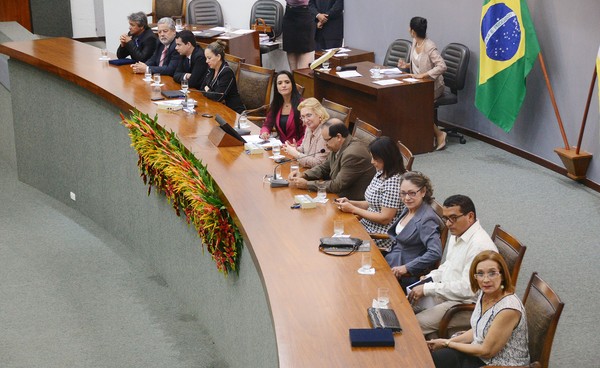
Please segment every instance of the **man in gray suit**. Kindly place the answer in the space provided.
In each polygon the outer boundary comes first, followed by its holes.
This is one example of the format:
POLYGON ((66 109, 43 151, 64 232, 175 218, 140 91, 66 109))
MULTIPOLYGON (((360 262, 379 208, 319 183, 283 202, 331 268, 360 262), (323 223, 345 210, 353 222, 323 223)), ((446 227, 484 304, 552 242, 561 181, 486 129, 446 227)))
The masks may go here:
POLYGON ((351 136, 347 128, 342 121, 336 118, 332 118, 325 122, 322 131, 322 136, 330 152, 325 162, 303 173, 295 172, 290 175, 291 185, 305 189, 317 190, 316 180, 325 180, 327 192, 336 193, 340 196, 355 200, 363 200, 365 191, 377 171, 371 163, 371 156, 365 143, 351 136))

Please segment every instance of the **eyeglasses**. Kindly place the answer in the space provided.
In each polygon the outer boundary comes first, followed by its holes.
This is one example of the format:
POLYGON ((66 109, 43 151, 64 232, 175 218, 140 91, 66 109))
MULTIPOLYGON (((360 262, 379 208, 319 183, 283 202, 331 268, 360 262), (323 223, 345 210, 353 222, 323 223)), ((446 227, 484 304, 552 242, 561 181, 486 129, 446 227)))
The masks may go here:
POLYGON ((421 187, 416 191, 400 192, 400 198, 402 199, 406 197, 407 196, 410 198, 414 198, 420 192, 423 187, 421 187))
POLYGON ((449 222, 452 224, 453 224, 461 217, 465 216, 465 214, 460 214, 462 215, 453 215, 448 217, 444 216, 443 215, 442 220, 444 223, 449 222))
POLYGON ((305 115, 302 115, 301 114, 300 119, 304 121, 304 120, 311 119, 314 115, 311 113, 309 113, 305 115))
POLYGON ((479 273, 475 273, 474 276, 477 280, 482 280, 487 276, 489 280, 497 278, 501 273, 497 271, 490 271, 492 272, 485 273, 481 272, 479 273))
POLYGON ((336 137, 330 137, 328 138, 324 138, 325 142, 328 142, 332 139, 336 137))

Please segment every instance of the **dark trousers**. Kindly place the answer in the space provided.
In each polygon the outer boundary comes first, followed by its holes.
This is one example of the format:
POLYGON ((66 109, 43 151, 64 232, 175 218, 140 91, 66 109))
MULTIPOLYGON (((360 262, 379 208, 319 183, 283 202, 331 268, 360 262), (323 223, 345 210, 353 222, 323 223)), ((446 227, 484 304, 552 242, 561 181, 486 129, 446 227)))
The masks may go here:
POLYGON ((482 360, 474 356, 469 355, 450 348, 445 348, 432 352, 432 356, 436 368, 478 368, 486 365, 482 360))

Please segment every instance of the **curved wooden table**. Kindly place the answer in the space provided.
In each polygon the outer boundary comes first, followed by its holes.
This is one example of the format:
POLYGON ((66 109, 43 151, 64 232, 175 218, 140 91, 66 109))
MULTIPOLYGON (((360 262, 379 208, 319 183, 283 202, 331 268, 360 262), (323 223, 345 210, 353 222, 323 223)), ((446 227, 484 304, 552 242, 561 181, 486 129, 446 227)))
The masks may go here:
MULTIPOLYGON (((278 362, 269 362, 268 366, 295 367, 373 367, 378 366, 433 367, 432 360, 412 310, 386 262, 374 246, 371 251, 376 274, 370 277, 356 273, 360 263, 360 253, 345 257, 330 257, 319 252, 317 246, 320 237, 332 235, 333 218, 338 216, 344 219, 346 232, 364 239, 368 237, 361 225, 352 215, 340 213, 329 203, 312 210, 290 210, 294 194, 305 192, 286 188, 273 189, 262 182, 263 175, 272 171, 273 163, 266 152, 262 157, 246 155, 241 147, 217 148, 208 141, 207 135, 216 124, 213 119, 201 117, 200 112, 220 113, 228 121, 235 120, 235 113, 223 105, 206 99, 196 92, 191 94, 198 102, 198 115, 189 115, 182 112, 159 112, 150 100, 150 89, 139 74, 132 74, 128 66, 114 67, 98 60, 99 49, 67 39, 58 38, 1 44, 0 52, 31 66, 56 75, 94 93, 125 113, 134 107, 151 116, 158 113, 159 122, 167 129, 175 131, 186 146, 204 163, 220 188, 245 237, 245 242, 263 285, 275 335, 278 362), (349 339, 348 328, 369 328, 366 310, 376 296, 378 287, 388 287, 391 291, 390 302, 405 332, 395 336, 396 348, 351 348, 349 339)), ((164 76, 165 89, 176 89, 178 85, 164 76)), ((212 311, 214 318, 219 318, 219 311, 212 311)), ((234 362, 233 366, 244 366, 244 362, 234 362)), ((242 269, 239 279, 243 279, 246 270, 242 269)))

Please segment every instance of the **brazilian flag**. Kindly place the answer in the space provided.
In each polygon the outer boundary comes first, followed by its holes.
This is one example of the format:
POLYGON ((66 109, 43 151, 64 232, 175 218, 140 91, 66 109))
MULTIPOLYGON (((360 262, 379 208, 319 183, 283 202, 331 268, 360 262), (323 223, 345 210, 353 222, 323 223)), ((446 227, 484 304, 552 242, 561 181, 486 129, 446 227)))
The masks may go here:
POLYGON ((476 92, 475 105, 487 118, 507 132, 511 130, 523 102, 526 91, 525 79, 533 67, 540 49, 528 8, 525 0, 484 0, 481 17, 480 52, 480 59, 478 81, 476 92))

